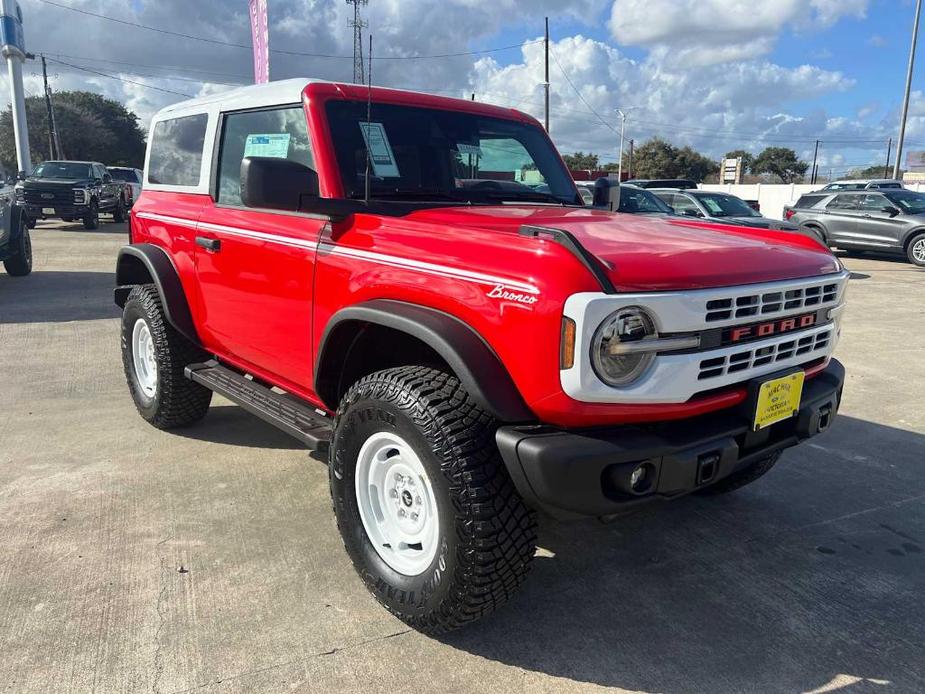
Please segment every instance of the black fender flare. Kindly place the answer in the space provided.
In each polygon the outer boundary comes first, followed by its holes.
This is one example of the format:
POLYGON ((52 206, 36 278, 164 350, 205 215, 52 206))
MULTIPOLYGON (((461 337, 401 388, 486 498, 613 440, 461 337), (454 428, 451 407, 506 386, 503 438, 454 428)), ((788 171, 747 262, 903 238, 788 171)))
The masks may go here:
POLYGON ((177 271, 166 252, 153 244, 143 243, 124 246, 119 251, 116 270, 116 287, 114 293, 114 301, 120 308, 124 306, 132 287, 146 282, 140 280, 137 274, 137 261, 143 265, 159 293, 166 318, 175 329, 196 344, 200 342, 184 291, 177 271))
POLYGON ((404 333, 421 341, 435 351, 454 372, 475 402, 501 422, 527 422, 536 420, 499 357, 485 340, 470 326, 454 316, 433 308, 395 300, 377 299, 346 307, 336 312, 326 326, 319 346, 315 369, 316 390, 324 403, 333 410, 338 406, 335 400, 336 381, 325 377, 325 372, 339 357, 333 353, 331 335, 347 321, 378 325, 404 333))

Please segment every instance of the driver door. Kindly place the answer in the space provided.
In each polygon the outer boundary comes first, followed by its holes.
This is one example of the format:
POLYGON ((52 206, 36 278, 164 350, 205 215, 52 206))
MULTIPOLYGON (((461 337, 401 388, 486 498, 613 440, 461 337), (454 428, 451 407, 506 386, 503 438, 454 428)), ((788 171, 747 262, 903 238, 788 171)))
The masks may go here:
POLYGON ((317 245, 326 221, 305 214, 244 207, 240 193, 240 169, 243 156, 266 156, 287 158, 313 168, 313 161, 304 109, 299 105, 224 114, 220 125, 221 138, 211 203, 207 203, 199 219, 196 234, 196 268, 204 316, 200 328, 209 347, 239 368, 270 378, 296 392, 306 392, 312 385, 312 315, 314 270, 317 245))
POLYGON ((855 234, 857 242, 871 246, 900 247, 905 224, 896 207, 882 193, 871 193, 864 196, 860 204, 860 214, 855 234), (891 208, 898 213, 887 213, 886 208, 891 208))

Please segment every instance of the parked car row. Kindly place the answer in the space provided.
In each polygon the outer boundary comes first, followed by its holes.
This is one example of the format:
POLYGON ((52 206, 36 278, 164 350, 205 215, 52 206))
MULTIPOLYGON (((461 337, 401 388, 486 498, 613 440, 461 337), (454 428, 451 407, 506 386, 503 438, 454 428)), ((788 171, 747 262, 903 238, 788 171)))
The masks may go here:
POLYGON ((33 227, 37 220, 56 218, 69 222, 79 220, 83 222, 84 228, 89 230, 98 228, 101 213, 111 215, 114 222, 124 222, 127 211, 140 194, 142 177, 138 169, 115 167, 109 169, 101 163, 86 161, 45 161, 35 167, 31 174, 19 181, 15 187, 15 200, 25 213, 28 226, 33 227))

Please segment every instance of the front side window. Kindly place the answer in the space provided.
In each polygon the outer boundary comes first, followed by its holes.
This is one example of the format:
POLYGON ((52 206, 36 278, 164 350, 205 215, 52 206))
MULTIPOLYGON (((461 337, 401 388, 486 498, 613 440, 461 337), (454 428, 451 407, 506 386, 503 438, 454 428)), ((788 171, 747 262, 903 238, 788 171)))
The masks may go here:
POLYGON ((310 168, 314 167, 305 113, 301 105, 277 109, 227 114, 224 119, 218 178, 217 202, 224 205, 241 206, 240 174, 241 162, 247 156, 275 157, 292 160, 310 168))
POLYGON ((207 113, 159 121, 154 128, 147 176, 149 183, 182 186, 195 186, 199 184, 206 129, 208 118, 207 113))
POLYGON ((672 208, 654 194, 644 189, 637 189, 621 186, 618 212, 634 214, 672 214, 672 208))
POLYGON ((331 101, 326 108, 345 197, 362 198, 365 191, 364 182, 369 152, 370 192, 372 198, 483 204, 497 204, 522 201, 582 205, 571 177, 543 132, 529 123, 455 111, 375 103, 368 118, 366 102, 331 101))
POLYGON ((881 211, 888 204, 886 199, 884 196, 876 194, 864 195, 860 205, 860 209, 868 211, 881 211))

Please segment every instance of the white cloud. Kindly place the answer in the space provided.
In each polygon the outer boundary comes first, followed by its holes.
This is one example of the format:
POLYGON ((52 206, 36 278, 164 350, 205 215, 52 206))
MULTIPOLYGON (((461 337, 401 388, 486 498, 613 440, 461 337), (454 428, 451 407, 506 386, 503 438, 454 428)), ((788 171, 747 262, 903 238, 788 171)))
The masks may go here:
POLYGON ((827 28, 844 17, 864 17, 869 0, 783 0, 763 2, 754 0, 614 0, 608 25, 613 37, 621 44, 648 47, 662 47, 664 60, 680 65, 707 65, 757 57, 771 52, 779 33, 789 26, 798 29, 812 26, 815 30, 827 28))

